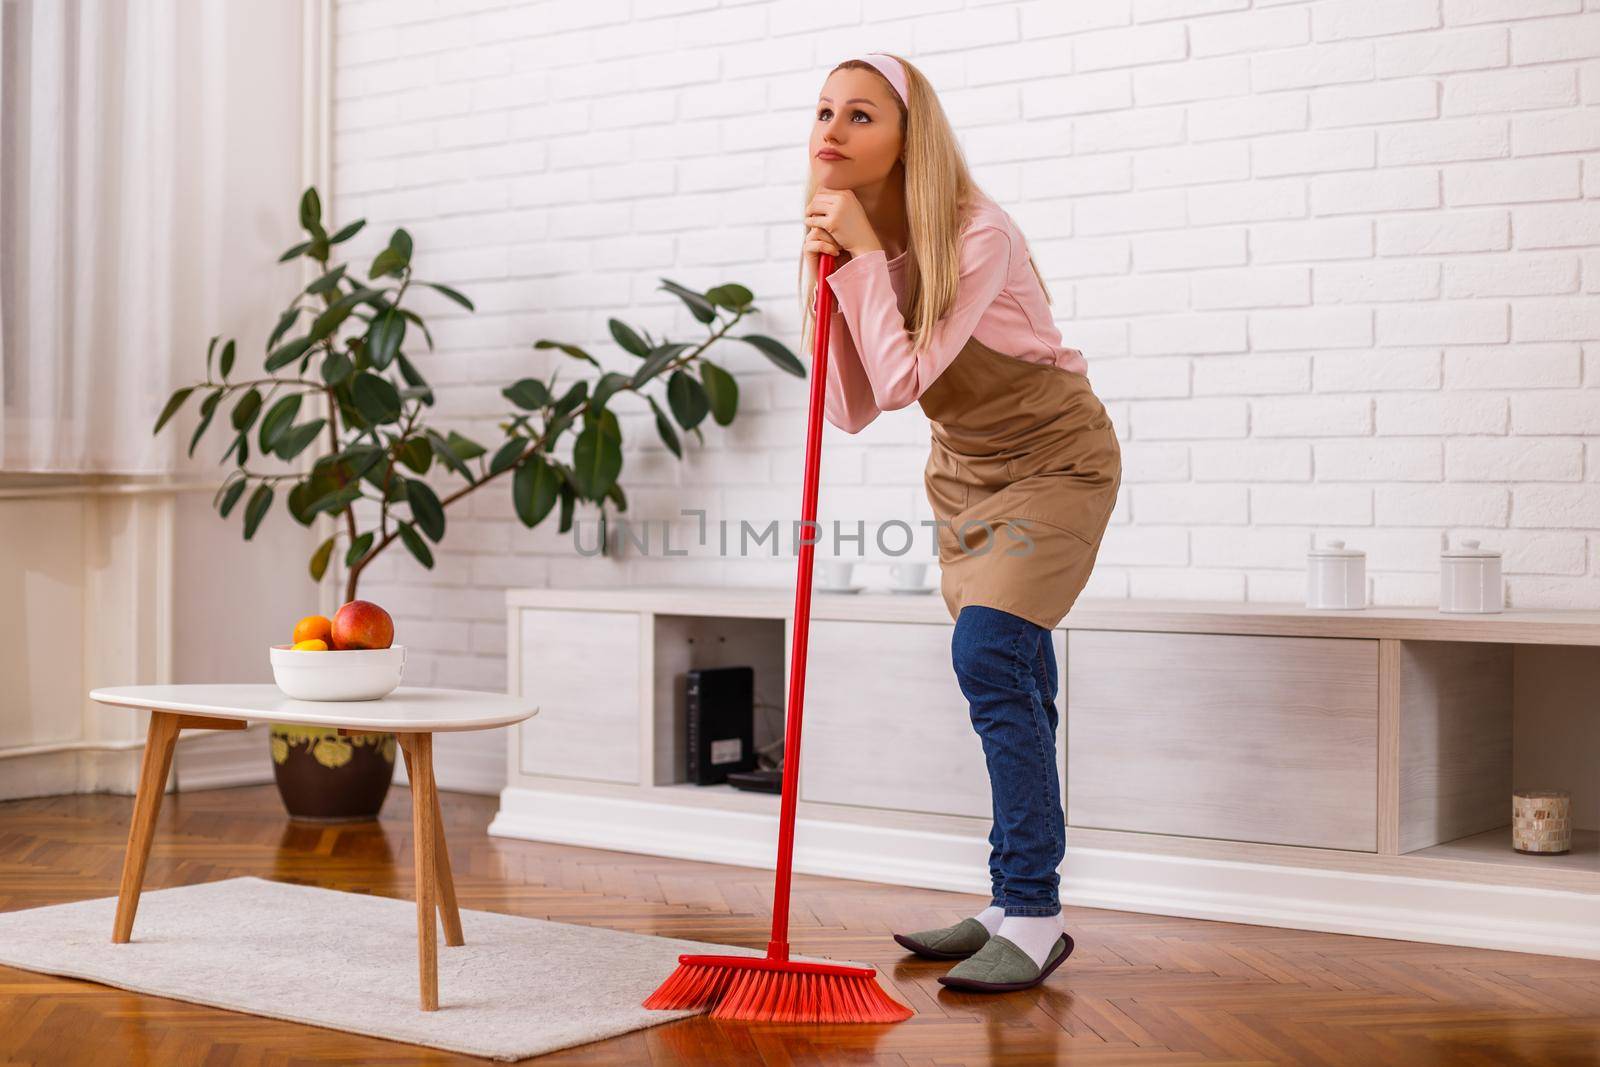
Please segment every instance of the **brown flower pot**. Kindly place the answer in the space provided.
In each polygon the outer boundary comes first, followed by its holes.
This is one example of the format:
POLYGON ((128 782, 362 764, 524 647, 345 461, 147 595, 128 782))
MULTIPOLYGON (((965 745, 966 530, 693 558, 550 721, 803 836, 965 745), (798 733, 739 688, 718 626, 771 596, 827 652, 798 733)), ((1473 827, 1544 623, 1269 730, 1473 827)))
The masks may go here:
POLYGON ((377 818, 393 778, 397 746, 395 734, 382 732, 341 735, 335 727, 273 725, 271 729, 270 743, 276 783, 288 814, 295 819, 330 822, 363 821, 377 818))

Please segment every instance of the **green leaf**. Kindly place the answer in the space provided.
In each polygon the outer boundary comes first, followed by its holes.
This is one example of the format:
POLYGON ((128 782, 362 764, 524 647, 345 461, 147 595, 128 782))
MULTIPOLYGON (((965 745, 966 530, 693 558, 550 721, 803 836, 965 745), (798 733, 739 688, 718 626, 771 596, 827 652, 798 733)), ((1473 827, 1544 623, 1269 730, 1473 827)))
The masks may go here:
POLYGON ((399 420, 403 412, 402 403, 395 386, 385 378, 371 372, 363 371, 356 375, 351 388, 353 402, 362 415, 372 423, 379 425, 399 420))
POLYGON ((552 410, 553 416, 560 416, 572 411, 584 402, 588 395, 588 381, 580 380, 572 385, 556 404, 552 410))
POLYGON ((340 298, 321 313, 314 323, 309 334, 309 343, 314 343, 332 335, 359 304, 383 296, 383 290, 372 288, 360 288, 340 298))
POLYGON ((698 381, 680 368, 669 378, 667 396, 669 405, 680 426, 690 430, 703 420, 709 409, 709 401, 704 389, 698 381))
POLYGON ((289 341, 274 351, 265 361, 264 368, 270 373, 300 358, 307 350, 313 342, 312 337, 306 336, 289 341))
POLYGON ((224 387, 218 387, 203 400, 200 407, 202 418, 191 438, 188 449, 188 455, 192 457, 196 444, 209 425, 225 389, 224 387))
POLYGON ((428 437, 418 435, 407 438, 402 444, 398 453, 399 460, 417 473, 426 473, 430 467, 433 459, 433 449, 428 437))
POLYGON ((654 397, 647 397, 650 406, 654 412, 658 433, 667 447, 678 458, 682 459, 682 449, 676 432, 666 415, 659 406, 654 397))
POLYGON ((365 226, 365 219, 359 219, 338 230, 329 240, 329 244, 339 244, 353 236, 365 226))
POLYGON ((303 526, 309 527, 314 517, 307 513, 308 500, 311 489, 310 480, 301 480, 291 487, 286 500, 286 505, 291 515, 303 526))
POLYGON ((344 276, 348 265, 342 264, 337 267, 323 274, 308 285, 304 291, 308 295, 321 295, 330 291, 337 291, 340 281, 344 276))
POLYGON ((345 555, 345 563, 347 567, 353 566, 368 550, 373 542, 374 536, 372 531, 368 531, 357 537, 349 546, 345 555))
POLYGON ((659 287, 677 295, 685 304, 700 323, 710 323, 716 319, 715 306, 704 296, 667 279, 662 278, 663 285, 659 287))
POLYGON ((595 385, 588 410, 593 411, 603 407, 612 395, 631 386, 631 376, 615 372, 606 372, 595 385))
POLYGON ((302 309, 298 304, 288 309, 281 315, 277 325, 270 336, 266 344, 266 351, 270 353, 290 327, 295 323, 302 309))
POLYGON ((434 289, 470 311, 476 311, 473 303, 465 296, 455 289, 437 283, 421 282, 421 284, 434 289))
POLYGON ((325 511, 336 514, 342 511, 351 503, 362 496, 359 482, 353 482, 341 488, 334 488, 311 502, 307 509, 308 514, 315 515, 325 511))
POLYGON ((274 494, 272 487, 264 482, 258 486, 247 504, 244 519, 244 537, 247 541, 252 537, 270 507, 274 494))
POLYGON ((649 353, 650 347, 632 328, 614 317, 608 320, 609 329, 613 337, 624 350, 636 356, 643 357, 649 353))
POLYGON ((463 461, 472 459, 485 454, 486 448, 453 430, 448 435, 447 444, 453 454, 463 461))
POLYGON ((446 526, 445 510, 429 484, 418 479, 406 479, 407 499, 413 519, 420 530, 436 543, 442 539, 446 526))
POLYGON ((558 532, 567 533, 572 527, 576 497, 576 492, 569 484, 563 483, 559 489, 561 505, 558 532))
POLYGON ((367 353, 372 366, 380 370, 387 368, 398 351, 405 335, 406 319, 393 306, 379 313, 374 319, 368 333, 367 353))
POLYGON ((230 373, 234 363, 235 355, 235 342, 230 339, 223 348, 219 363, 221 377, 226 380, 230 373))
POLYGON ((248 443, 248 428, 237 434, 219 462, 226 463, 231 455, 237 451, 237 463, 241 468, 248 463, 249 454, 248 443))
POLYGON ((737 312, 749 307, 754 298, 750 290, 739 284, 726 284, 707 291, 705 296, 712 303, 737 312))
POLYGON ((262 403, 262 395, 257 387, 252 386, 238 401, 232 411, 231 420, 235 429, 246 430, 252 425, 260 410, 262 403))
POLYGON ((226 519, 248 485, 248 478, 241 476, 230 481, 221 495, 221 499, 217 506, 221 516, 226 519))
POLYGON ((402 351, 396 355, 396 363, 404 380, 411 386, 425 386, 429 384, 402 351))
POLYGON ((434 341, 424 322, 420 316, 408 309, 401 309, 401 314, 410 321, 417 325, 422 331, 430 351, 434 348, 434 341))
POLYGON ((321 205, 319 196, 314 186, 306 188, 301 200, 299 210, 301 226, 309 232, 316 233, 322 230, 320 222, 321 216, 321 205))
POLYGON ((599 361, 580 347, 566 343, 554 341, 547 339, 541 339, 535 343, 534 347, 538 349, 558 348, 571 357, 585 361, 593 365, 597 368, 601 368, 599 361))
POLYGON ((449 441, 431 429, 425 431, 433 444, 435 453, 440 460, 471 483, 475 483, 476 479, 473 473, 455 453, 449 441))
POLYGON ((296 244, 287 250, 279 257, 278 262, 286 262, 303 254, 311 247, 312 242, 307 241, 296 244))
POLYGON ((368 273, 370 277, 376 278, 392 274, 399 277, 409 266, 412 253, 412 241, 408 232, 401 228, 395 230, 391 237, 389 245, 376 256, 368 273))
POLYGON ((762 335, 745 335, 734 339, 742 340, 752 345, 762 352, 769 360, 781 369, 801 378, 807 377, 804 364, 782 343, 762 335))
POLYGON ((261 421, 258 440, 262 452, 271 452, 282 432, 292 424, 301 404, 301 394, 296 393, 282 397, 270 408, 267 414, 261 421))
POLYGON ((324 359, 320 370, 322 379, 328 384, 333 385, 341 383, 354 371, 354 365, 348 356, 342 351, 338 349, 331 349, 324 359))
POLYGON ((541 380, 534 378, 524 378, 503 389, 502 394, 515 405, 526 410, 539 410, 553 401, 549 390, 541 380))
POLYGON ((700 362, 701 376, 715 423, 724 426, 729 425, 733 420, 737 411, 738 389, 735 379, 724 369, 702 358, 700 362))
POLYGON ((573 456, 574 472, 584 497, 596 500, 604 497, 619 474, 622 466, 622 454, 620 441, 598 425, 592 425, 580 433, 574 444, 573 456))
POLYGON ((650 352, 645 361, 634 373, 631 385, 636 389, 641 388, 657 375, 664 368, 684 352, 693 349, 693 345, 685 343, 668 343, 657 347, 650 352))
POLYGON ((321 581, 326 571, 335 542, 335 537, 330 536, 318 547, 311 558, 309 568, 311 576, 314 581, 321 581))
POLYGON ((163 427, 182 406, 188 397, 197 387, 192 386, 179 389, 172 394, 159 416, 151 435, 158 434, 163 427))
POLYGON ((554 504, 560 479, 554 468, 540 456, 536 455, 515 469, 513 481, 513 497, 515 508, 520 519, 529 528, 536 526, 549 512, 554 504))
POLYGON ((416 532, 410 523, 401 521, 397 524, 402 541, 424 567, 431 569, 433 565, 433 556, 425 541, 416 532))
POLYGON ((374 279, 392 275, 398 276, 402 274, 405 268, 405 263, 399 255, 391 249, 385 248, 376 255, 368 271, 369 277, 374 279))
POLYGON ((206 368, 207 366, 207 378, 209 379, 211 372, 213 358, 216 346, 220 338, 220 334, 211 338, 208 346, 206 368))
POLYGON ((512 436, 502 444, 491 459, 489 470, 490 475, 497 474, 514 465, 522 454, 527 448, 529 443, 527 439, 520 436, 512 436))
POLYGON ((318 418, 281 431, 272 452, 284 461, 293 460, 322 431, 326 424, 326 418, 318 418))

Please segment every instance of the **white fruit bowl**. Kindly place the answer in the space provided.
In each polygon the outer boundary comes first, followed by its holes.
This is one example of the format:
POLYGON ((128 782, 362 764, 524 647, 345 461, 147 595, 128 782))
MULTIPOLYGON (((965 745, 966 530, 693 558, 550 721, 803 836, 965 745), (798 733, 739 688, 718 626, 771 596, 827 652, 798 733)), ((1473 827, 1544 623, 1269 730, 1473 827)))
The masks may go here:
POLYGON ((393 645, 388 648, 316 651, 296 651, 289 645, 272 645, 269 651, 275 683, 287 696, 296 699, 322 701, 370 700, 384 697, 400 685, 405 657, 405 646, 393 645))

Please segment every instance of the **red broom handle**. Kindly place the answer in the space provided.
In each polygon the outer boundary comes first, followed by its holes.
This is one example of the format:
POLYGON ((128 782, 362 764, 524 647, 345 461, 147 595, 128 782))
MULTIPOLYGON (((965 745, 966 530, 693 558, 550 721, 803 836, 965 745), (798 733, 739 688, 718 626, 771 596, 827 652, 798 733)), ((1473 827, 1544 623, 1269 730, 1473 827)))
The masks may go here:
POLYGON ((819 478, 820 452, 833 298, 826 279, 835 266, 835 256, 819 252, 815 304, 815 320, 802 501, 801 542, 799 546, 784 753, 779 838, 772 929, 767 958, 786 961, 790 956, 787 938, 795 815, 797 794, 815 540, 821 535, 815 528, 819 478))

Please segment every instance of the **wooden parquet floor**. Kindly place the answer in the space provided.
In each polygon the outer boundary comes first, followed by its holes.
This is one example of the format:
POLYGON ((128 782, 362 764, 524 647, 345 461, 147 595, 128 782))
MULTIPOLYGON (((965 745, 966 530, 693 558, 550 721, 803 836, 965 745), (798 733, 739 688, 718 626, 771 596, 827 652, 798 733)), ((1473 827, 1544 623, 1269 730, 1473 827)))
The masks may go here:
MULTIPOLYGON (((1054 1064, 1177 1067, 1295 1064, 1423 1067, 1600 1064, 1600 962, 1069 907, 1066 921, 1078 944, 1074 956, 1041 987, 1006 997, 956 993, 934 981, 946 966, 905 954, 888 933, 950 923, 985 904, 981 897, 801 875, 794 880, 791 938, 795 951, 871 962, 918 1015, 903 1024, 878 1026, 742 1024, 686 1019, 539 1058, 541 1065, 773 1065, 864 1064, 921 1067, 1054 1064)), ((444 792, 442 802, 460 907, 765 948, 771 905, 771 872, 488 837, 492 797, 444 792)), ((0 1067, 144 1064, 230 1067, 325 1064, 480 1064, 488 1061, 0 967, 0 1067)), ((412 899, 409 790, 395 786, 377 823, 325 827, 288 821, 272 785, 166 795, 145 881, 147 890, 245 875, 412 899)), ((131 797, 97 794, 0 802, 0 911, 116 894, 132 803, 131 797)))

